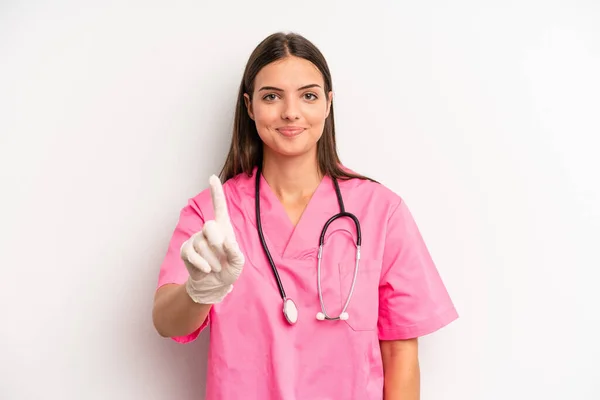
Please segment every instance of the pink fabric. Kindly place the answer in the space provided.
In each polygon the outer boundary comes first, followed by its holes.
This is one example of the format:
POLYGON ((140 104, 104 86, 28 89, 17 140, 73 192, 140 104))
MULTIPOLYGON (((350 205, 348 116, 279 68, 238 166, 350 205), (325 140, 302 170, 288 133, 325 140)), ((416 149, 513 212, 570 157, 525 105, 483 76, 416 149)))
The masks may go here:
MULTIPOLYGON (((339 182, 346 210, 355 214, 361 222, 362 244, 359 274, 346 321, 317 321, 316 316, 320 309, 317 287, 317 254, 320 232, 326 220, 339 211, 335 191, 330 178, 325 177, 311 199, 298 225, 294 228, 283 207, 262 177, 261 184, 261 212, 264 235, 288 296, 295 301, 299 309, 299 322, 291 327, 282 316, 282 302, 275 279, 260 243, 255 222, 254 177, 240 175, 224 184, 229 210, 239 244, 246 257, 246 266, 233 290, 222 303, 213 306, 207 322, 194 333, 172 339, 183 343, 194 340, 206 325, 210 330, 206 400, 295 400, 381 400, 383 391, 383 373, 379 341, 412 338, 429 334, 455 320, 458 316, 409 210, 400 197, 382 185, 368 181, 354 180, 339 182)), ((331 223, 326 236, 322 265, 322 282, 324 301, 330 315, 338 315, 349 291, 354 267, 355 229, 352 220, 344 218, 331 223)), ((170 283, 184 283, 188 274, 179 256, 180 245, 202 227, 203 221, 214 218, 208 189, 191 199, 182 212, 160 271, 158 286, 170 283)))

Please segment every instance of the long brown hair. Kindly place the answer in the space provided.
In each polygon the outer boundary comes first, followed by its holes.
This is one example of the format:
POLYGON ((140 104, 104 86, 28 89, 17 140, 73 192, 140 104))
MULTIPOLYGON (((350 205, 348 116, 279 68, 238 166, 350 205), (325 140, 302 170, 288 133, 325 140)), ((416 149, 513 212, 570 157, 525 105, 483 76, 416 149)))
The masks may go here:
MULTIPOLYGON (((324 79, 324 90, 327 95, 332 89, 332 80, 328 65, 323 55, 315 45, 299 34, 278 32, 269 36, 260 43, 251 54, 247 63, 239 89, 235 113, 232 138, 229 151, 220 176, 222 183, 243 172, 251 177, 254 167, 261 166, 263 161, 263 144, 258 134, 254 121, 250 118, 245 103, 244 96, 245 92, 251 97, 254 90, 255 77, 264 66, 288 56, 294 56, 308 60, 318 68, 324 79)), ((329 115, 325 121, 323 134, 317 144, 317 153, 318 165, 320 172, 333 178, 344 180, 355 178, 362 179, 371 179, 351 172, 343 168, 337 152, 335 134, 333 104, 331 106, 329 115)))

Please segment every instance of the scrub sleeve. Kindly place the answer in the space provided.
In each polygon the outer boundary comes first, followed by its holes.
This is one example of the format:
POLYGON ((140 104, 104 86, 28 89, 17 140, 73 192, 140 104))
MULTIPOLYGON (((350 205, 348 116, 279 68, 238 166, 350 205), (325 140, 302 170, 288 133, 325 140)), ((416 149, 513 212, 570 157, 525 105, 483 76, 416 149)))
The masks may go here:
POLYGON ((445 287, 415 222, 405 202, 401 200, 391 214, 388 223, 379 289, 379 305, 378 334, 380 340, 395 340, 415 338, 434 332, 458 318, 457 312, 445 287))

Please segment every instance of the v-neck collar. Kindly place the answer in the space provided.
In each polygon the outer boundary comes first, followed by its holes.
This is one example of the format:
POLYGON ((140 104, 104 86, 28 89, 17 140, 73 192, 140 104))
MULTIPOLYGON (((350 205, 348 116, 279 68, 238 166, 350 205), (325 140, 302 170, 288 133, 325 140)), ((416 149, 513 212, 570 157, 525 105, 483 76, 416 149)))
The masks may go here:
MULTIPOLYGON (((332 180, 328 175, 324 176, 312 195, 295 227, 281 202, 262 175, 260 179, 260 203, 261 223, 265 240, 271 254, 283 258, 301 258, 316 256, 321 229, 329 217, 339 212, 339 207, 332 180)), ((246 210, 248 214, 253 216, 253 222, 256 226, 255 199, 255 182, 257 169, 255 167, 251 178, 252 196, 252 201, 247 204, 251 206, 251 210, 246 210)))

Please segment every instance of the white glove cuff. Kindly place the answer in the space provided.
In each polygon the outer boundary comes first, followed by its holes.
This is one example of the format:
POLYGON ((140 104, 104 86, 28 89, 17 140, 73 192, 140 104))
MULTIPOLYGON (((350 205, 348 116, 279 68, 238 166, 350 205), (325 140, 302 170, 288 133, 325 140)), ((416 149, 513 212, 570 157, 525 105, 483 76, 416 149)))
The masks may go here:
POLYGON ((187 293, 194 302, 200 304, 212 304, 219 303, 233 290, 233 285, 229 285, 217 288, 213 288, 209 290, 204 290, 200 288, 195 287, 193 279, 188 279, 185 285, 187 293))

